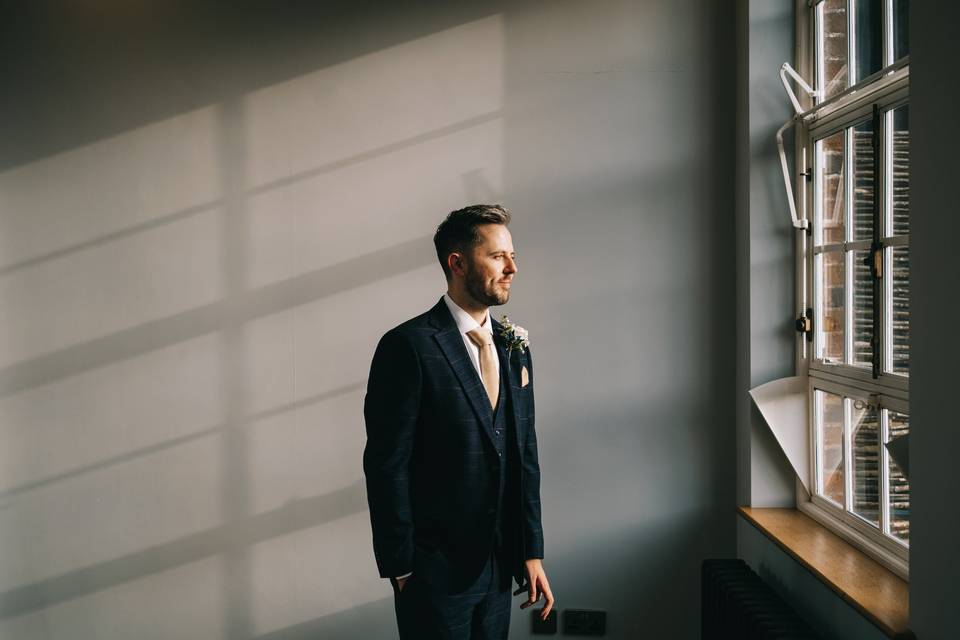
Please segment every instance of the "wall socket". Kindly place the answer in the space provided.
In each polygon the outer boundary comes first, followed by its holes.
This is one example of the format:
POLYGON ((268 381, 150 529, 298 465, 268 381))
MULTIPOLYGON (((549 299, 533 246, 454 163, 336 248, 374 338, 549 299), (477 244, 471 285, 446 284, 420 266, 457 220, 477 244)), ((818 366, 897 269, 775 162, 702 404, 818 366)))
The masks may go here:
POLYGON ((557 621, 558 619, 557 610, 550 610, 546 620, 541 620, 539 610, 531 611, 532 621, 532 634, 539 635, 555 635, 557 632, 557 621))
POLYGON ((563 613, 563 634, 568 635, 591 636, 603 636, 606 632, 606 611, 598 610, 566 609, 563 613))

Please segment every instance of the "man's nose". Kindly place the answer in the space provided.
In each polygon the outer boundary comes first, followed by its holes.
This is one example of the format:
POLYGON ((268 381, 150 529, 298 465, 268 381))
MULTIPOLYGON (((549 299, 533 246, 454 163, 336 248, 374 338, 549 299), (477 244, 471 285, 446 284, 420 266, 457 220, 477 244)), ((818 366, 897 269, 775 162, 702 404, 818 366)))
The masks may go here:
POLYGON ((516 273, 518 269, 516 263, 514 259, 508 257, 504 271, 508 273, 516 273))

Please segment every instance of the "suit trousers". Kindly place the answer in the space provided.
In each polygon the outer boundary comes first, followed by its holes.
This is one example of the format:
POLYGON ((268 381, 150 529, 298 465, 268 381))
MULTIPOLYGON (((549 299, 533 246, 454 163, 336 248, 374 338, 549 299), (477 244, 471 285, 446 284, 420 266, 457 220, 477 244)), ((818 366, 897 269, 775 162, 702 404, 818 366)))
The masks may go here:
POLYGON ((478 578, 471 586, 461 593, 451 595, 438 592, 425 582, 419 581, 416 572, 407 579, 402 590, 398 592, 396 582, 392 579, 400 640, 506 640, 509 632, 511 596, 510 589, 510 573, 502 570, 496 554, 492 552, 478 578))

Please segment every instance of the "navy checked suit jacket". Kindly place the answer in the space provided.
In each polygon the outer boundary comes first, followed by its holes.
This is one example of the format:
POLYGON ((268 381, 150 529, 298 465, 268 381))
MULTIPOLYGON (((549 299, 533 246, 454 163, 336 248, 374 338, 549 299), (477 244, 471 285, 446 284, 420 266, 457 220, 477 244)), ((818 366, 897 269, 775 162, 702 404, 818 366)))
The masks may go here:
MULTIPOLYGON (((455 321, 442 298, 432 309, 390 330, 380 339, 372 363, 364 405, 367 439, 363 460, 376 561, 381 578, 414 573, 438 588, 454 593, 477 578, 492 550, 500 461, 493 443, 492 412, 485 389, 469 357, 455 321)), ((532 361, 529 348, 509 356, 499 332, 501 326, 490 314, 507 398, 500 398, 501 408, 512 409, 516 435, 511 495, 504 495, 502 516, 514 579, 524 585, 523 559, 544 558, 539 490, 540 480, 535 424, 532 361), (529 384, 521 387, 521 366, 528 369, 529 384)))

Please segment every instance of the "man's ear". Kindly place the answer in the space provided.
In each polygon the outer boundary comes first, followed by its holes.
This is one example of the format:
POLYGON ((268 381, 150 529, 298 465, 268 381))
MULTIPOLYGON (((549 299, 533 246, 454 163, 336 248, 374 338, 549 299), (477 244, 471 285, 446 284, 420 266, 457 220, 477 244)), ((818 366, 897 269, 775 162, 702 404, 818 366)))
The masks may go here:
POLYGON ((457 252, 448 253, 447 264, 451 272, 462 276, 465 272, 464 258, 463 254, 457 252))

